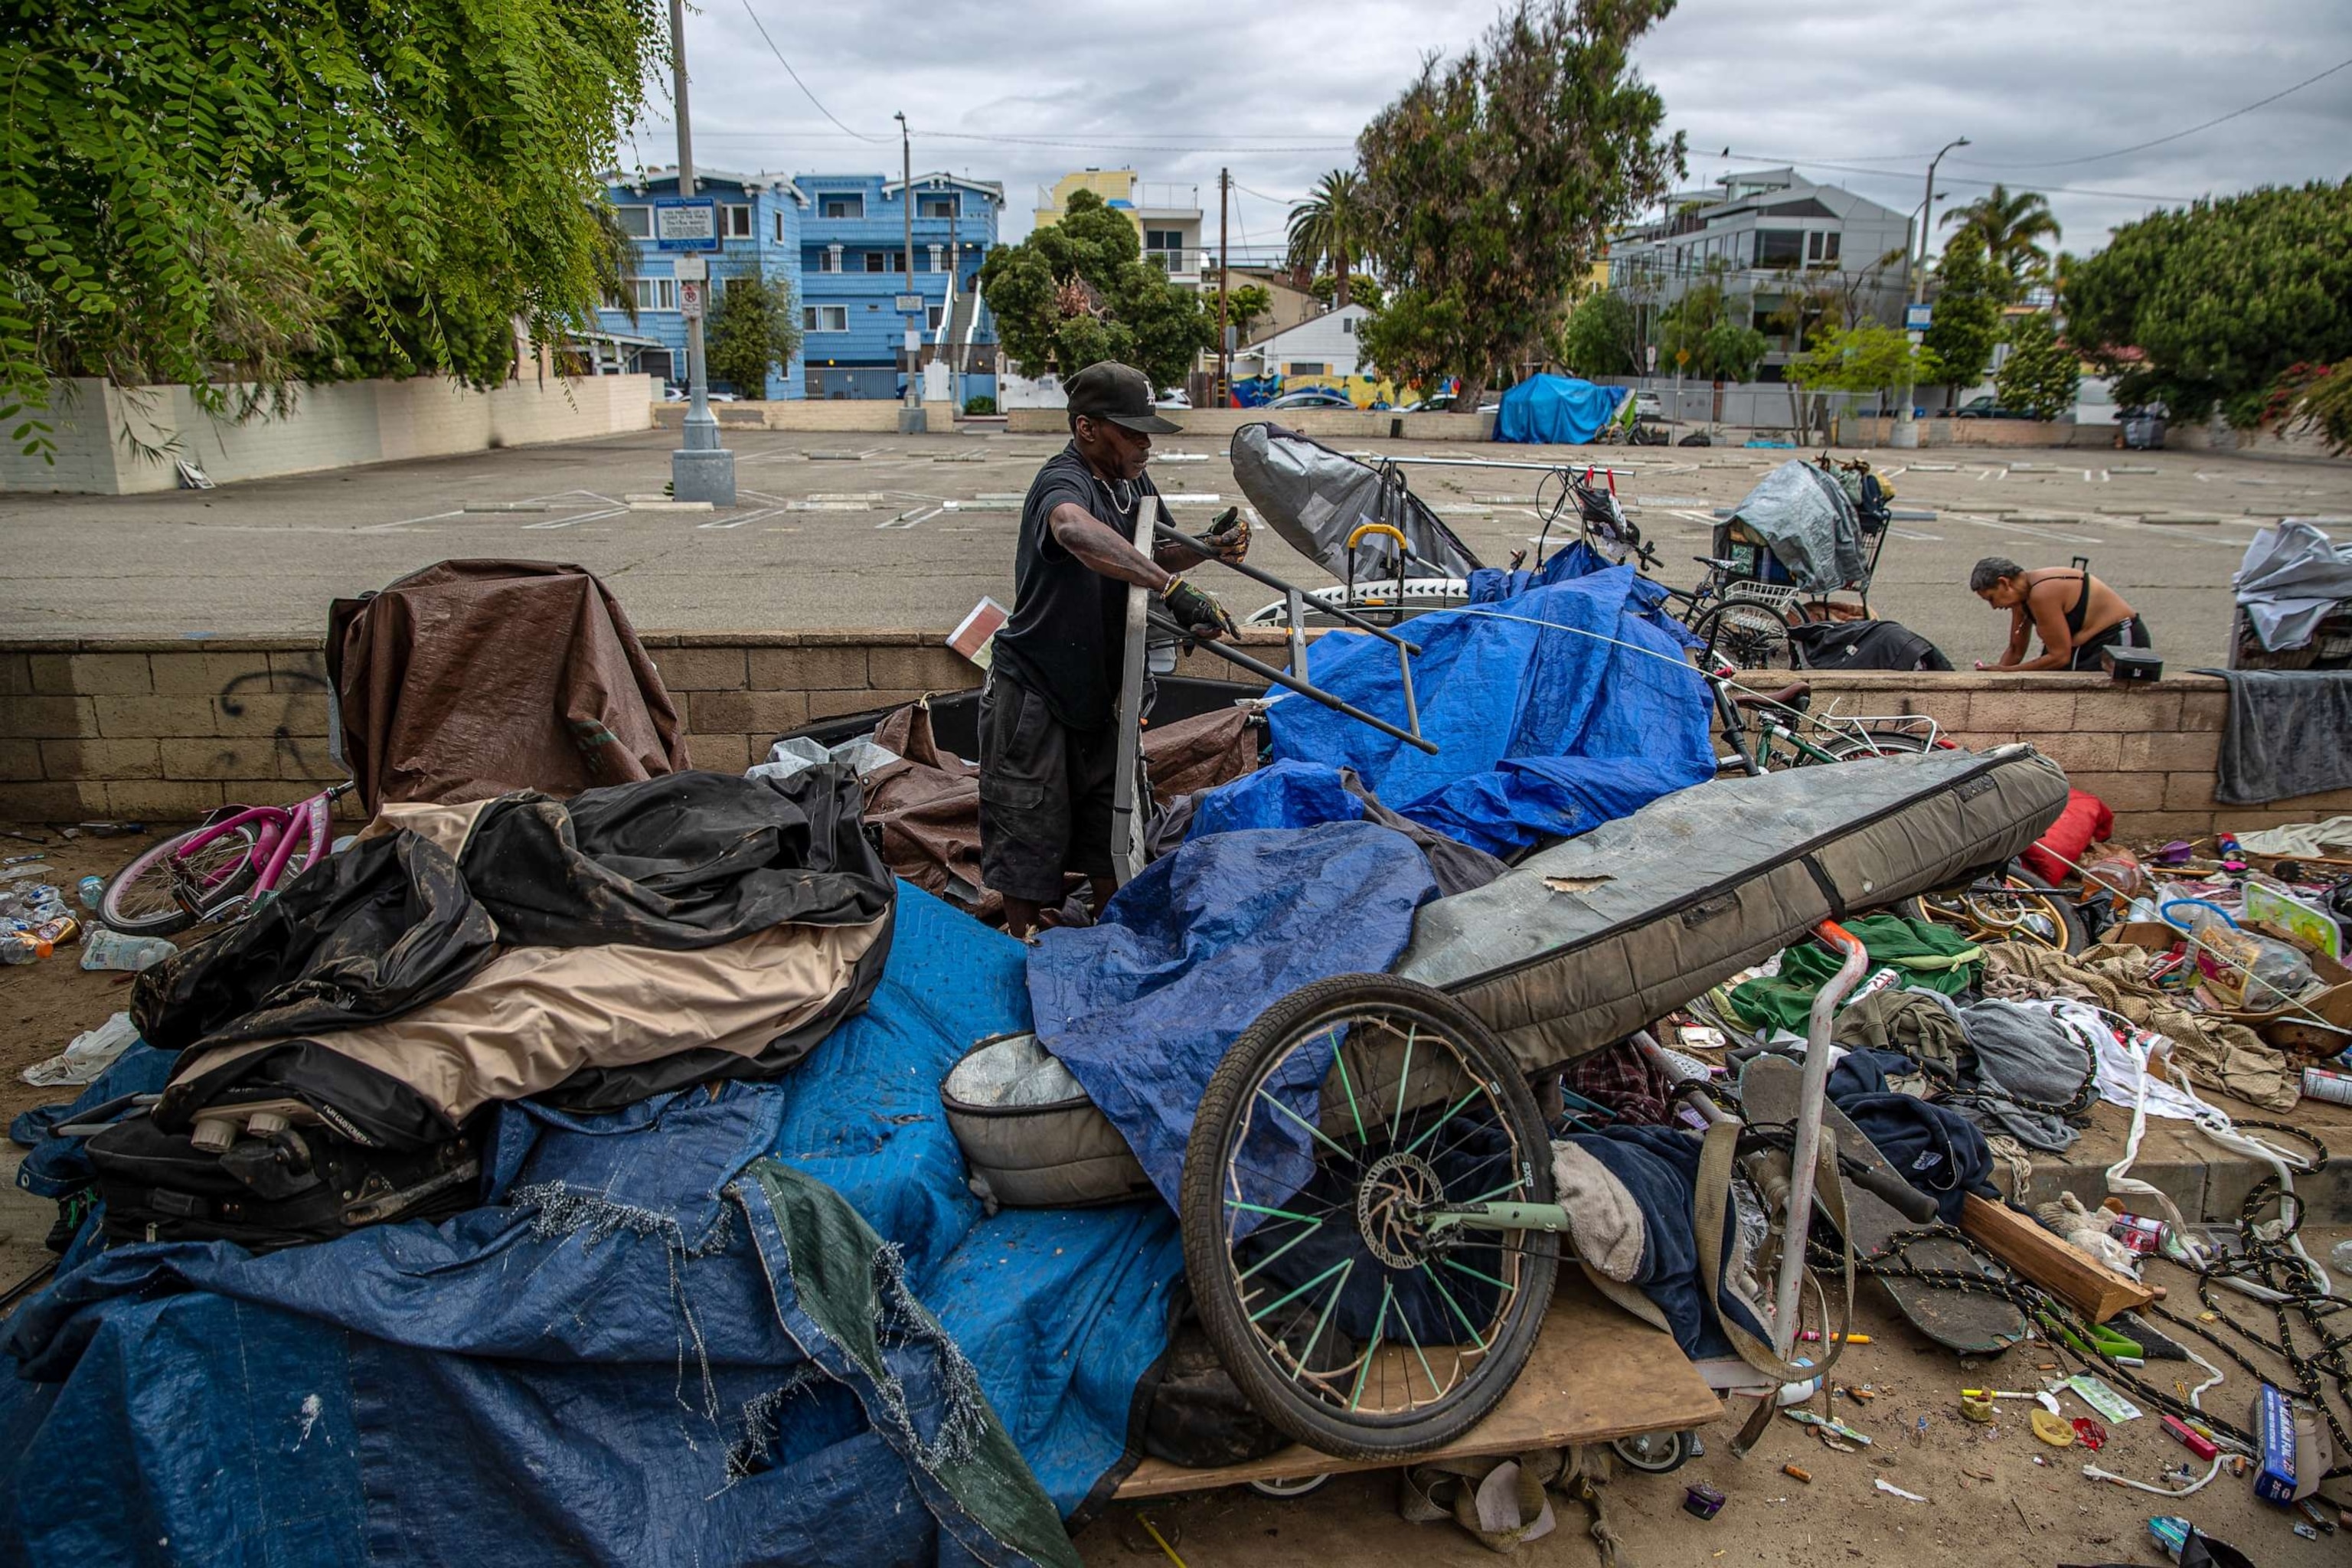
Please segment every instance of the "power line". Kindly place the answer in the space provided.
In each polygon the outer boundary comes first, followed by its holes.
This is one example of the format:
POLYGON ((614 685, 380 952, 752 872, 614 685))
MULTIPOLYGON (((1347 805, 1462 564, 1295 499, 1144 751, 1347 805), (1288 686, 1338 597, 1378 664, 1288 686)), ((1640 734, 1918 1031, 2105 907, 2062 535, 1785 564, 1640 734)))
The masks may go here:
MULTIPOLYGON (((1911 182, 1913 176, 1903 171, 1862 167, 1848 162, 1834 162, 1727 152, 1715 156, 1749 163, 1798 166, 1911 182)), ((2161 203, 2186 203, 2197 198, 2188 196, 2125 192, 2052 185, 2037 186, 2042 192, 2161 203)), ((2000 182, 1945 175, 1939 177, 1939 184, 1969 185, 1988 188, 2000 182)))
POLYGON ((847 134, 862 142, 878 143, 887 138, 866 135, 853 130, 833 115, 806 86, 767 33, 749 0, 742 0, 745 11, 764 42, 802 92, 824 118, 847 134))
POLYGON ((2351 57, 2315 75, 2248 105, 2180 131, 2104 153, 2042 163, 2002 165, 1955 158, 1952 162, 1976 167, 2028 170, 2070 166, 2106 160, 2174 142, 2259 110, 2351 67, 2351 57))

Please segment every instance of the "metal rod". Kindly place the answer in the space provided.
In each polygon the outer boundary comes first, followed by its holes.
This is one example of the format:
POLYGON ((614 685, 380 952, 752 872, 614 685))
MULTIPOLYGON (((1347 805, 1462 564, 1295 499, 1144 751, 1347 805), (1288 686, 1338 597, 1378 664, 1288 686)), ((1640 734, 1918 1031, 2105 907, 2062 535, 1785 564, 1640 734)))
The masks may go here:
MULTIPOLYGON (((1201 639, 1197 647, 1377 730, 1393 739, 1412 744, 1429 755, 1438 753, 1437 744, 1402 729, 1285 672, 1212 639, 1201 639)), ((1167 623, 1170 628, 1178 630, 1171 622, 1167 623)))
POLYGON ((1304 634, 1305 596, 1302 591, 1292 587, 1285 596, 1289 626, 1289 637, 1291 654, 1291 673, 1303 680, 1308 679, 1307 647, 1304 634))
POLYGON ((1814 929, 1814 935, 1845 954, 1839 971, 1818 991, 1812 1004, 1793 1144, 1787 1213, 1775 1300, 1773 1332, 1775 1353, 1784 1363, 1791 1356, 1798 1325, 1799 1299, 1815 1191, 1814 1170, 1822 1142, 1826 1079, 1830 1069, 1832 1018, 1837 1006, 1861 981, 1869 960, 1864 944, 1832 921, 1822 921, 1814 929))
MULTIPOLYGON (((1124 885, 1143 868, 1137 789, 1151 592, 1139 584, 1129 584, 1126 610, 1112 826, 1110 848, 1118 881, 1124 885)), ((1155 495, 1137 496, 1137 514, 1131 542, 1146 557, 1150 557, 1153 510, 1160 504, 1155 495)))
MULTIPOLYGON (((1413 655, 1422 653, 1420 647, 1339 606, 1318 600, 1318 605, 1329 613, 1357 628, 1372 634, 1413 655)), ((1255 581, 1286 595, 1293 591, 1293 585, 1285 580, 1243 562, 1223 562, 1224 565, 1255 581)), ((1168 542, 1181 543, 1213 556, 1215 552, 1207 542, 1164 524, 1156 526, 1158 534, 1168 542)))

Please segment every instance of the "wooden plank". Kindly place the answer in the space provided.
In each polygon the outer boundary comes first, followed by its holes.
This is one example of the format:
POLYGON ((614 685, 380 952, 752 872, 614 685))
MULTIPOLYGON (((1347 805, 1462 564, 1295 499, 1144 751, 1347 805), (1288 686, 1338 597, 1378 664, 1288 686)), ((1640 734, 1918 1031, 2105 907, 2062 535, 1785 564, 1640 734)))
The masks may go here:
POLYGON ((2155 1299, 2153 1289, 2082 1253, 2025 1215, 1971 1194, 1966 1195, 1961 1230, 2022 1276, 2068 1301, 2095 1322, 2104 1322, 2119 1311, 2144 1307, 2155 1299))
POLYGON ((1403 1458, 1349 1461, 1299 1445, 1250 1463, 1193 1470, 1147 1457, 1116 1491, 1118 1501, 1147 1499, 1264 1480, 1296 1479, 1320 1474, 1384 1468, 1441 1458, 1517 1453, 1651 1432, 1686 1429, 1714 1422, 1720 1411, 1716 1395, 1667 1335, 1600 1298, 1572 1265, 1565 1265, 1544 1329, 1517 1383, 1497 1406, 1466 1436, 1434 1450, 1403 1458))

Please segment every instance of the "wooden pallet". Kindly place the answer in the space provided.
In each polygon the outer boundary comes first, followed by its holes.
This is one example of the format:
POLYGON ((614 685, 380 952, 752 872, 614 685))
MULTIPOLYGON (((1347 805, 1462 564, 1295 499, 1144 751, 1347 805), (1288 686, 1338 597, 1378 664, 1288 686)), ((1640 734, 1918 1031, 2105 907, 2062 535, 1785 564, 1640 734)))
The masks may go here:
POLYGON ((1193 1470, 1147 1457, 1116 1490, 1117 1500, 1137 1500, 1262 1480, 1297 1480, 1320 1474, 1384 1468, 1444 1458, 1527 1452, 1653 1432, 1684 1430, 1714 1422, 1720 1411, 1715 1393, 1669 1337, 1603 1300, 1571 1265, 1565 1264, 1544 1329, 1517 1383, 1497 1406, 1465 1436, 1428 1453, 1401 1459, 1349 1460, 1298 1445, 1249 1463, 1193 1470))

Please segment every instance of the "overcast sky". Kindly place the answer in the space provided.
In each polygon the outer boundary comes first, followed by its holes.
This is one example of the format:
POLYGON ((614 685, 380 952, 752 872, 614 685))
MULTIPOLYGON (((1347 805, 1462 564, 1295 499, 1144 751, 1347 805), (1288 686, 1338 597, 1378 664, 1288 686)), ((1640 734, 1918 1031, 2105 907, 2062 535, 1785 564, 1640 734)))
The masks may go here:
MULTIPOLYGON (((840 0, 820 7, 768 0, 704 0, 687 27, 698 164, 708 169, 801 173, 898 170, 898 110, 912 123, 917 173, 944 168, 1005 184, 1004 237, 1026 233, 1038 186, 1076 167, 1133 165, 1146 180, 1198 187, 1214 245, 1217 168, 1230 166, 1236 186, 1233 243, 1277 244, 1286 206, 1323 171, 1350 163, 1354 133, 1411 79, 1423 56, 1469 45, 1496 13, 1495 0, 1196 0, 1181 5, 1109 0, 922 0, 912 5, 840 0), (792 80, 753 24, 753 15, 824 111, 792 80)), ((2352 174, 2352 68, 2208 130, 2138 152, 2116 152, 2235 110, 2352 58, 2352 7, 2335 0, 1969 0, 1933 6, 1795 9, 1740 0, 1685 0, 1638 46, 1639 69, 1664 93, 1669 127, 1688 132, 1692 184, 1737 168, 1788 163, 1906 212, 1919 204, 1927 158, 1954 136, 1973 141, 1946 159, 1937 188, 1964 202, 1996 179, 2048 192, 2071 250, 2096 249, 2112 226, 2199 195, 2352 174)), ((648 167, 676 161, 667 90, 622 148, 648 167)))

